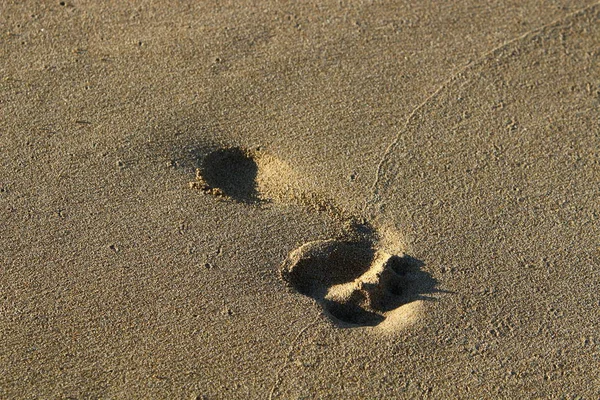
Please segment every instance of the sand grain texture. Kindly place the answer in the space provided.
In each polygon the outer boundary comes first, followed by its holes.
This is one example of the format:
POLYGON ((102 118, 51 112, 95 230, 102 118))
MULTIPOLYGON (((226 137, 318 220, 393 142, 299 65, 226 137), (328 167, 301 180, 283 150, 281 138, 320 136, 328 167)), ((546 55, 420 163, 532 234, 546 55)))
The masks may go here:
POLYGON ((463 2, 195 2, 5 2, 0 5, 0 318, 0 398, 511 398, 600 398, 600 246, 600 6, 593 1, 463 2), (404 256, 413 260, 410 272, 390 265, 404 256))

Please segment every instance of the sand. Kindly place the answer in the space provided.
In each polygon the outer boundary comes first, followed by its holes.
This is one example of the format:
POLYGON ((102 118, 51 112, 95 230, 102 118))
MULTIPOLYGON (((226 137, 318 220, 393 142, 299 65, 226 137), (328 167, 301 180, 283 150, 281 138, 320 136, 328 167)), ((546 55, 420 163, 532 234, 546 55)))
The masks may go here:
POLYGON ((0 6, 0 390, 1 399, 442 398, 599 398, 600 390, 600 4, 593 1, 397 2, 73 2, 3 2, 0 6))

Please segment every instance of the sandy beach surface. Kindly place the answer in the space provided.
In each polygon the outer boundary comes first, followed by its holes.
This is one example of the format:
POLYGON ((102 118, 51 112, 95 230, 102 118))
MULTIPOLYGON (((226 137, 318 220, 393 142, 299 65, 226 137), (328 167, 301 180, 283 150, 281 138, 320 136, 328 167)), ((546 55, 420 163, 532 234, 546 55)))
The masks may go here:
POLYGON ((275 399, 518 398, 597 399, 600 389, 600 3, 585 0, 507 1, 309 1, 102 2, 70 1, 4 1, 0 8, 0 399, 275 399))

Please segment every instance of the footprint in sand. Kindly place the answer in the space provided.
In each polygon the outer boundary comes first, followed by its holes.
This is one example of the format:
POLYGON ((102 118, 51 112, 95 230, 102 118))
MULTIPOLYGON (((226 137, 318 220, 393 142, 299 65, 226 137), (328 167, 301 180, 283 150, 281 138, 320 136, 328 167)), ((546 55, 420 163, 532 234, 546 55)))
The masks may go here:
POLYGON ((224 196, 242 202, 257 202, 259 198, 255 182, 258 170, 258 166, 249 152, 238 148, 225 148, 216 150, 208 154, 204 160, 202 169, 197 169, 196 181, 190 185, 213 195, 224 196))
POLYGON ((344 238, 308 242, 290 253, 279 269, 281 277, 295 291, 312 298, 322 307, 326 315, 339 327, 377 326, 393 315, 405 320, 412 311, 409 306, 416 300, 427 299, 425 293, 433 293, 436 282, 427 273, 420 270, 421 262, 392 248, 399 249, 398 236, 389 232, 383 237, 367 223, 345 213, 324 197, 305 189, 301 178, 286 163, 259 149, 248 149, 237 147, 216 148, 199 157, 201 167, 196 170, 196 180, 190 183, 190 187, 220 198, 255 205, 271 202, 302 205, 310 212, 326 212, 338 218, 341 224, 349 227, 344 238))
POLYGON ((419 270, 420 262, 406 255, 393 255, 381 250, 375 250, 371 242, 347 242, 336 240, 310 242, 293 251, 281 266, 281 277, 299 292, 315 299, 332 318, 341 326, 355 325, 362 326, 375 326, 384 321, 389 313, 416 300, 424 298, 421 294, 432 290, 435 283, 427 274, 419 270))

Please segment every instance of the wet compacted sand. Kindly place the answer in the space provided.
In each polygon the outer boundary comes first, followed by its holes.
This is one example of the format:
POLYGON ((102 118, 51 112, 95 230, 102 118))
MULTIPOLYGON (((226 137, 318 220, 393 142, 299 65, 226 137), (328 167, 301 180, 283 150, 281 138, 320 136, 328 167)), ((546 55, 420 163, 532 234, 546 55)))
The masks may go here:
POLYGON ((592 1, 320 2, 73 2, 3 2, 0 12, 0 399, 256 398, 599 398, 600 390, 600 4, 592 1))

